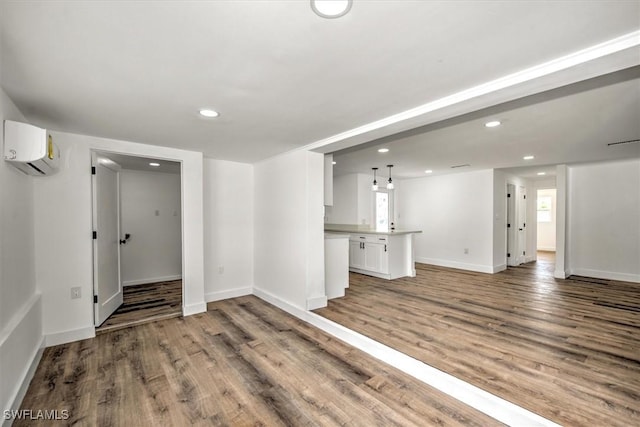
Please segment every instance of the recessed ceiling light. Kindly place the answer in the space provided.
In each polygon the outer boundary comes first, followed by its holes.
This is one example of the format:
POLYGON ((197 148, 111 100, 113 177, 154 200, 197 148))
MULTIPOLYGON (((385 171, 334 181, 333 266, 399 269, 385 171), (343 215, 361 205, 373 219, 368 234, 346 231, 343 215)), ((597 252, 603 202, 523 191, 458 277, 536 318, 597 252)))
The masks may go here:
POLYGON ((341 17, 348 13, 352 5, 352 0, 310 0, 311 7, 314 12, 321 17, 330 19, 335 18, 341 17))
POLYGON ((434 171, 430 170, 425 170, 426 175, 427 174, 430 174, 434 171))
POLYGON ((387 148, 382 148, 378 149, 378 152, 381 153, 385 153, 389 151, 389 149, 387 148))
POLYGON ((528 156, 524 156, 523 159, 526 160, 530 160, 534 159, 534 156, 532 155, 526 155, 528 156))
POLYGON ((335 161, 333 161, 332 164, 335 165, 338 163, 335 161))
POLYGON ((160 165, 161 164, 154 162, 149 163, 150 166, 155 167, 159 167, 160 165))
POLYGON ((542 176, 547 174, 544 172, 538 172, 537 175, 542 176))
POLYGON ((209 109, 200 109, 199 112, 200 115, 204 117, 210 118, 214 118, 219 116, 219 113, 213 110, 209 109))
POLYGON ((501 123, 502 122, 495 120, 497 121, 490 121, 486 123, 485 124, 486 127, 490 128, 499 126, 501 123))

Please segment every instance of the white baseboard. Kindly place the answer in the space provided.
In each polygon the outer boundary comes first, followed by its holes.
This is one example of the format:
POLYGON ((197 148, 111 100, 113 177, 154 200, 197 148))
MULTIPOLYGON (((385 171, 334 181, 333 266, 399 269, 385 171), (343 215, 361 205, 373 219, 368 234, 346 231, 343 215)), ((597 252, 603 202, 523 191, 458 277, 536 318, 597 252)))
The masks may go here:
POLYGON ((420 257, 416 257, 415 261, 419 263, 429 264, 439 266, 460 269, 470 271, 485 273, 493 273, 495 268, 491 265, 481 265, 465 263, 447 260, 426 258, 420 257))
POLYGON ((124 286, 132 286, 146 284, 161 282, 178 280, 182 279, 182 275, 173 275, 171 276, 166 276, 140 279, 127 281, 123 281, 122 284, 124 286))
POLYGON ((610 280, 614 280, 630 282, 640 283, 640 274, 633 274, 616 272, 579 268, 572 268, 569 274, 580 276, 610 280))
POLYGON ((535 255, 529 255, 531 256, 526 256, 524 262, 525 263, 533 262, 537 260, 537 256, 535 255))
POLYGON ((557 268, 554 272, 554 278, 563 279, 565 279, 571 275, 571 272, 567 270, 557 270, 557 268))
POLYGON ((552 252, 556 252, 556 247, 547 247, 543 246, 541 247, 537 247, 537 251, 552 252))
POLYGON ((87 327, 45 335, 45 343, 46 347, 69 343, 71 342, 78 341, 95 337, 95 326, 93 325, 87 327))
POLYGON ((493 266, 492 271, 492 273, 497 273, 503 271, 507 269, 507 264, 505 263, 506 264, 502 264, 495 266, 493 266))
POLYGON ((205 294, 205 302, 211 302, 233 298, 245 296, 252 295, 254 289, 250 286, 251 287, 236 288, 222 291, 218 291, 205 294))
POLYGON ((307 311, 303 308, 293 304, 274 295, 267 291, 262 290, 258 288, 254 287, 253 290, 253 295, 297 317, 302 318, 301 316, 304 316, 307 311))
MULTIPOLYGON (((0 401, 1 410, 18 409, 40 360, 44 346, 44 338, 42 334, 42 316, 41 293, 34 293, 16 312, 9 320, 7 324, 0 333, 0 360, 2 360, 2 377, 0 381, 0 401)), ((11 425, 12 421, 2 419, 0 425, 5 426, 11 425)))
POLYGON ((207 311, 207 306, 206 302, 203 302, 194 304, 187 305, 183 305, 183 316, 188 316, 205 312, 207 311))
POLYGON ((320 308, 326 307, 328 302, 327 296, 323 294, 323 296, 308 298, 307 301, 307 310, 314 310, 320 308))

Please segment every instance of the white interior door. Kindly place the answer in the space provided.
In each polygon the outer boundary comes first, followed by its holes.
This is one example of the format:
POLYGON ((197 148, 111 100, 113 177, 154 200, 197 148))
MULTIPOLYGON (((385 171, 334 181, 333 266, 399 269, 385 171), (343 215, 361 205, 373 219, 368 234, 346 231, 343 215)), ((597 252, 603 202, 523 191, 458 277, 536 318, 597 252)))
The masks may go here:
POLYGON ((516 232, 517 228, 516 219, 516 189, 514 184, 507 184, 507 266, 513 266, 518 265, 518 258, 516 253, 517 249, 516 240, 517 233, 516 232))
POLYGON ((93 222, 94 238, 93 242, 94 274, 94 318, 96 327, 100 325, 123 303, 123 292, 120 274, 120 251, 119 247, 120 233, 120 202, 119 175, 120 167, 113 161, 102 158, 94 153, 92 157, 93 163, 92 175, 93 193, 93 222))
POLYGON ((520 185, 518 195, 517 218, 518 218, 517 225, 517 256, 518 264, 523 264, 526 260, 526 245, 527 241, 526 236, 526 213, 527 207, 526 192, 526 188, 520 185))

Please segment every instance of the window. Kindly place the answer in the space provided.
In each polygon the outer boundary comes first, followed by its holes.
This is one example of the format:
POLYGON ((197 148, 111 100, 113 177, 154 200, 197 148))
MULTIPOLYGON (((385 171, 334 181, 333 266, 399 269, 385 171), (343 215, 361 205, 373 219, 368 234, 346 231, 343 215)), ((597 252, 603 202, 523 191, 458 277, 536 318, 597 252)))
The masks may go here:
POLYGON ((552 222, 552 214, 551 210, 552 198, 551 196, 539 196, 537 200, 537 222, 552 222))

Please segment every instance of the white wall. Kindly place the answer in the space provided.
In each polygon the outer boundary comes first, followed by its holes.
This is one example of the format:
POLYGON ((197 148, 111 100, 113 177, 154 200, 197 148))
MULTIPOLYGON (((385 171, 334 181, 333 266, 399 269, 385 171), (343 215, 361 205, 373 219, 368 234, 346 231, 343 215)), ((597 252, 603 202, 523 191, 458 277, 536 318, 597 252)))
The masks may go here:
POLYGON ((211 301, 251 294, 253 285, 254 265, 254 180, 253 165, 219 160, 204 159, 204 169, 205 191, 204 195, 205 237, 205 301, 211 301))
POLYGON ((120 175, 121 226, 121 238, 127 232, 132 236, 125 245, 121 245, 121 278, 124 286, 180 279, 182 274, 181 202, 181 180, 179 174, 143 171, 121 170, 120 175))
POLYGON ((397 216, 399 227, 403 229, 422 230, 422 233, 415 236, 415 245, 416 261, 431 264, 484 272, 493 272, 493 170, 471 172, 404 180, 396 190, 397 216), (468 254, 463 253, 465 248, 469 248, 468 254))
POLYGON ((254 292, 259 296, 271 301, 278 300, 302 309, 312 309, 327 303, 324 290, 323 176, 323 155, 300 150, 282 155, 256 164, 254 169, 255 195, 255 203, 254 292))
POLYGON ((201 153, 156 146, 64 133, 53 133, 54 138, 61 150, 61 170, 55 175, 35 181, 36 282, 42 294, 44 332, 47 337, 47 346, 94 336, 93 313, 91 215, 91 184, 90 173, 91 149, 155 158, 181 161, 183 174, 181 191, 183 212, 183 313, 187 315, 207 310, 204 298, 203 211, 203 162, 201 153), (79 286, 83 295, 80 299, 70 300, 70 287, 79 286))
POLYGON ((640 159, 633 160, 572 166, 568 167, 568 195, 567 199, 568 253, 567 265, 572 274, 601 278, 640 282, 640 159))
POLYGON ((556 208, 557 204, 555 188, 549 188, 545 189, 537 189, 537 197, 551 197, 551 222, 537 222, 537 250, 548 251, 555 251, 556 247, 556 208))
POLYGON ((333 224, 348 224, 367 225, 369 226, 373 224, 372 195, 371 187, 372 181, 372 177, 364 174, 348 174, 334 177, 333 188, 333 206, 327 207, 326 212, 326 222, 333 224))
MULTIPOLYGON (((34 217, 33 180, 46 178, 33 178, 26 175, 4 161, 0 159, 0 410, 12 408, 16 410, 31 376, 31 368, 37 363, 43 342, 41 312, 41 299, 36 290, 34 233, 33 225, 34 217)), ((5 119, 25 122, 24 118, 4 91, 0 89, 0 123, 5 119)), ((3 132, 0 132, 0 146, 4 148, 3 132)))

